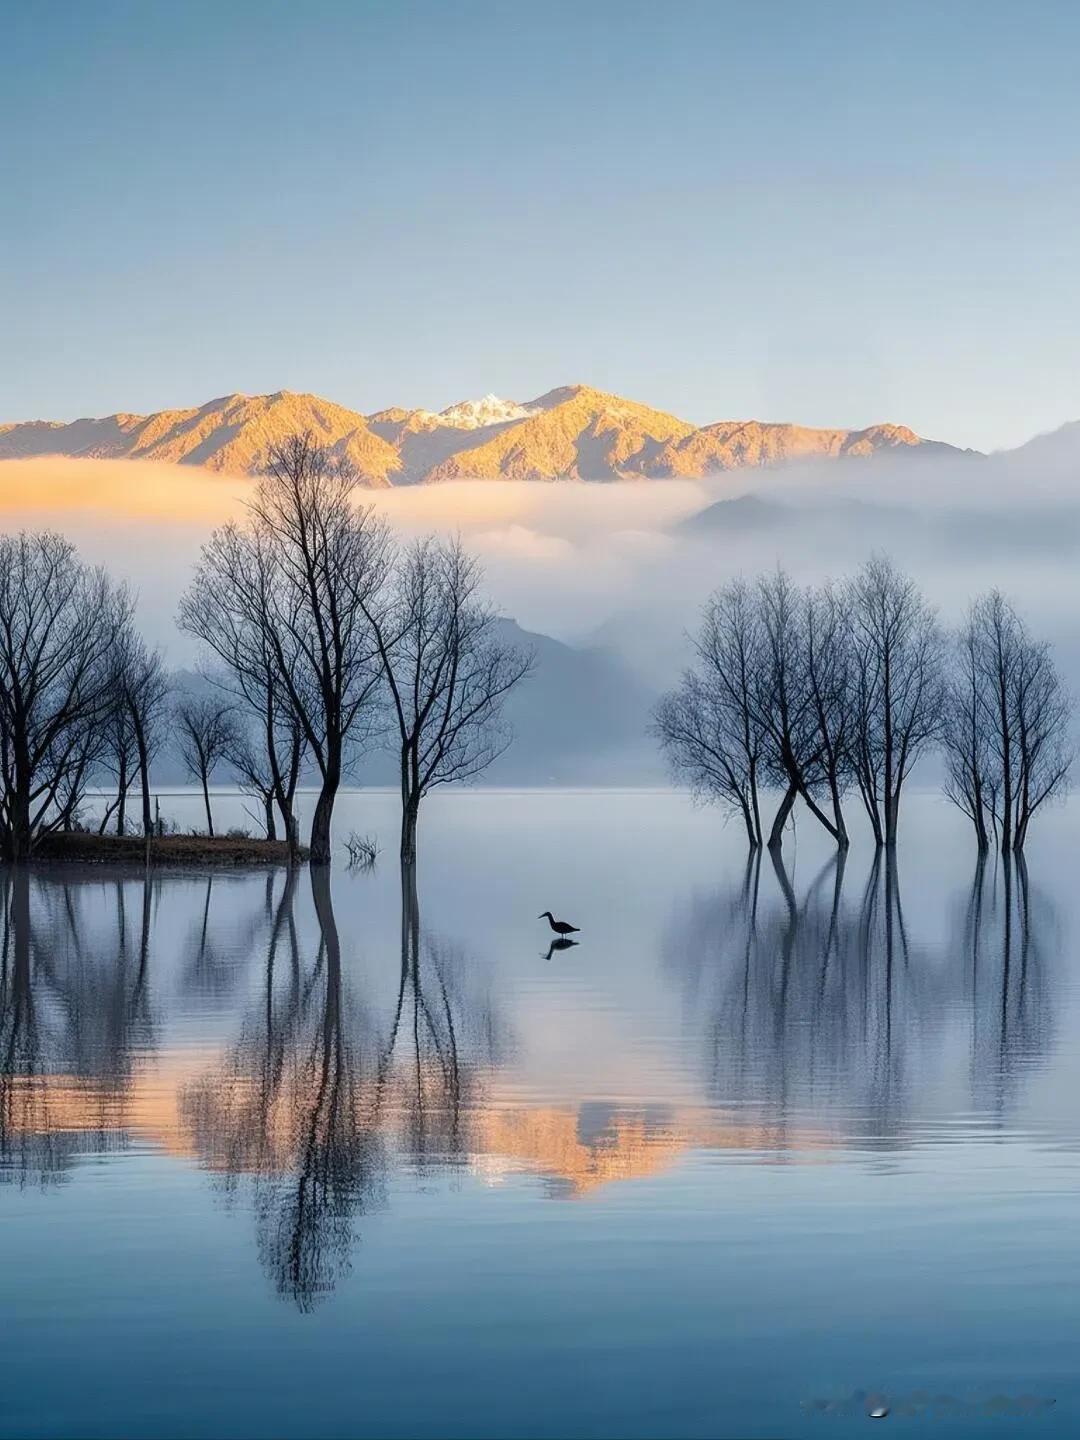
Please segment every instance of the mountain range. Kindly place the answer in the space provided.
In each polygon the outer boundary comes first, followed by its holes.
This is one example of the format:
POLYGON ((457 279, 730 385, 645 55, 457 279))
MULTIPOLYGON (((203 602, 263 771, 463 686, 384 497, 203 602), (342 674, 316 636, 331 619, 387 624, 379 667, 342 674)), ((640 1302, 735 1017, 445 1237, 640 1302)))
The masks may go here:
POLYGON ((896 454, 941 456, 977 453, 922 438, 903 425, 879 424, 856 430, 824 429, 757 421, 724 421, 699 427, 660 410, 582 385, 558 387, 528 402, 505 401, 494 395, 456 404, 441 412, 393 407, 366 415, 312 395, 282 391, 263 396, 230 395, 194 408, 61 422, 40 421, 0 424, 0 459, 60 456, 100 459, 132 459, 196 465, 233 475, 256 475, 265 469, 271 447, 292 432, 310 430, 335 453, 353 462, 367 485, 378 488, 459 480, 592 481, 693 478, 745 468, 781 465, 794 460, 831 460, 896 454))

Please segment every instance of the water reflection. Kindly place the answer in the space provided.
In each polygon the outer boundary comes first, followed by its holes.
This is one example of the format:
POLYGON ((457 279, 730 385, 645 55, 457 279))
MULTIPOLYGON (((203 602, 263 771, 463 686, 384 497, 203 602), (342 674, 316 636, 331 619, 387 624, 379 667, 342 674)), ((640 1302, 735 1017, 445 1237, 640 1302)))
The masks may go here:
POLYGON ((124 1140, 124 1101, 135 1054, 153 1045, 155 1029, 150 994, 151 931, 155 886, 149 877, 139 885, 135 916, 129 910, 127 887, 118 883, 106 888, 115 907, 115 926, 104 934, 87 921, 86 890, 63 877, 54 883, 33 882, 26 868, 0 872, 0 906, 3 940, 0 967, 0 1181, 44 1183, 63 1178, 75 1155, 115 1147, 124 1140), (36 916, 31 905, 31 888, 41 903, 36 916))
POLYGON ((896 856, 880 853, 860 883, 853 882, 842 856, 832 856, 800 895, 781 857, 752 858, 736 884, 690 904, 671 926, 666 945, 667 966, 680 974, 705 1063, 708 1090, 714 1100, 769 1128, 777 1145, 795 1116, 830 1116, 845 1140, 883 1149, 904 1144, 912 1131, 914 1109, 934 1103, 945 1041, 956 1026, 970 1029, 970 1102, 1003 1122, 1027 1066, 1045 1058, 1051 1042, 1051 972, 1048 960, 1057 923, 1048 900, 1031 884, 1023 862, 981 860, 970 885, 952 906, 952 923, 940 944, 911 941, 896 856))
POLYGON ((973 1100, 977 1108, 997 1116, 1004 1123, 1016 1098, 1018 1087, 1025 1074, 1049 1053, 1053 1035, 1054 1006, 1052 958, 1058 951, 1058 922, 1049 901, 1030 880, 1026 862, 1022 856, 1015 861, 995 865, 984 860, 977 865, 967 901, 956 921, 956 950, 967 958, 971 1028, 973 1100))
POLYGON ((320 868, 310 872, 318 929, 314 947, 301 946, 293 912, 298 876, 288 872, 276 907, 267 888, 264 988, 260 1000, 223 1060, 186 1087, 180 1099, 181 1116, 190 1126, 197 1152, 232 1193, 240 1182, 252 1184, 260 1258, 280 1293, 307 1309, 332 1289, 338 1276, 348 1269, 355 1237, 355 1219, 381 1200, 385 1163, 382 1141, 359 1103, 364 1043, 364 1017, 356 1013, 342 978, 341 943, 331 901, 329 875, 320 868))
POLYGON ((358 1237, 356 1220, 385 1202, 390 1146, 417 1167, 451 1164, 469 1151, 462 1121, 463 1101, 476 1102, 477 1076, 497 1062, 497 1026, 489 1007, 477 1008, 459 978, 466 969, 461 956, 423 937, 414 877, 402 876, 400 975, 395 1005, 388 1026, 356 996, 343 975, 341 940, 327 871, 312 870, 310 880, 318 933, 312 947, 302 944, 294 914, 297 874, 289 874, 272 913, 267 892, 265 976, 262 997, 223 1061, 188 1086, 181 1099, 181 1115, 190 1125, 197 1151, 231 1194, 241 1185, 253 1186, 260 1256, 280 1292, 307 1310, 348 1270, 358 1237), (484 1043, 462 1051, 461 1033, 484 1043))
MULTIPOLYGON (((644 985, 621 1010, 592 985, 605 983, 594 944, 588 967, 539 965, 530 952, 528 983, 500 968, 496 986, 473 955, 426 923, 412 872, 401 873, 399 940, 381 948, 363 922, 341 926, 327 872, 137 879, 51 871, 0 872, 0 1178, 41 1185, 65 1179, 80 1155, 143 1146, 198 1162, 228 1206, 253 1220, 259 1258, 277 1294, 309 1311, 361 1257, 366 1217, 388 1205, 398 1176, 459 1178, 466 1168, 494 1182, 520 1169, 542 1176, 547 1194, 578 1198, 608 1184, 657 1174, 694 1150, 776 1161, 850 1145, 884 1154, 949 1135, 948 1126, 971 1111, 1001 1131, 1014 1122, 1029 1072, 1043 1065, 1052 1046, 1060 946, 1053 907, 1020 863, 984 861, 953 896, 940 934, 910 923, 900 867, 884 854, 864 869, 833 855, 807 883, 770 858, 753 860, 727 885, 679 905, 662 939, 660 967, 649 937, 644 985), (587 1078, 564 1087, 550 1058, 553 1036, 570 1029, 569 1052, 587 1078), (635 1032, 641 1017, 659 1014, 675 994, 684 1000, 681 1024, 635 1032), (548 1047, 548 1069, 528 1082, 530 1051, 548 1047), (650 1091, 686 1071, 690 1088, 650 1091)), ((607 980, 620 996, 622 958, 613 948, 607 980)), ((545 959, 575 943, 555 940, 545 959)))

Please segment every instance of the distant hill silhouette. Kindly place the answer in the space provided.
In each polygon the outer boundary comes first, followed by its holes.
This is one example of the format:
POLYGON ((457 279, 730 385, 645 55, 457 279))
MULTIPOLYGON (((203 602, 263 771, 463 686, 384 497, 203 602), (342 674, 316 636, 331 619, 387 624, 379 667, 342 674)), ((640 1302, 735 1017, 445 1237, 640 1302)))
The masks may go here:
MULTIPOLYGON (((545 635, 526 632, 510 619, 499 622, 503 639, 534 649, 537 662, 532 676, 512 693, 505 713, 516 735, 512 745, 484 776, 481 783, 508 785, 561 785, 661 783, 666 772, 647 729, 655 696, 620 660, 598 648, 577 649, 545 635)), ((395 756, 385 750, 363 756, 346 783, 363 785, 394 785, 397 781, 395 756)), ((156 785, 190 784, 175 746, 168 736, 153 769, 156 785)), ((213 689, 202 675, 183 669, 172 676, 176 694, 194 694, 213 689)), ((215 784, 224 785, 231 779, 225 767, 215 775, 215 784)))

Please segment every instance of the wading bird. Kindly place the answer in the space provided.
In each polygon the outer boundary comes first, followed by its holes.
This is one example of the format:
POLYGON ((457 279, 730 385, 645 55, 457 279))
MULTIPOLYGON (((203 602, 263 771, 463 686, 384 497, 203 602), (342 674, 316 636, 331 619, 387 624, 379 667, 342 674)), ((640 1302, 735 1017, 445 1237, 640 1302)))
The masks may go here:
POLYGON ((550 911, 545 911, 537 918, 548 918, 551 929, 559 936, 565 936, 576 933, 580 933, 579 928, 563 921, 557 920, 553 917, 550 911))

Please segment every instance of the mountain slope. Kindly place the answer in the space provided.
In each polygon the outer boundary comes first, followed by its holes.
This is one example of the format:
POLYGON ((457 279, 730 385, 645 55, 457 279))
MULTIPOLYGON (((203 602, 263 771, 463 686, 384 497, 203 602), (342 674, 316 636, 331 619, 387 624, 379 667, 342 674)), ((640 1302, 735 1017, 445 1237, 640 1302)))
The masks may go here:
POLYGON ((355 462, 368 485, 385 486, 402 466, 396 450, 370 428, 364 416, 316 396, 279 392, 264 396, 230 395, 193 409, 164 411, 147 416, 119 414, 100 420, 79 420, 67 425, 44 422, 0 426, 0 459, 55 455, 110 459, 123 458, 198 465, 229 474, 256 474, 265 468, 270 446, 294 431, 312 430, 335 453, 355 462))
POLYGON ((482 443, 461 450, 433 468, 425 478, 429 482, 463 479, 566 480, 610 480, 643 473, 645 463, 667 442, 693 434, 693 426, 666 413, 581 385, 555 389, 527 405, 528 417, 499 428, 499 433, 482 443))
POLYGON ((121 413, 101 419, 0 425, 0 460, 52 455, 110 459, 127 458, 199 465, 229 474, 256 474, 265 468, 270 446, 294 431, 311 430, 336 453, 353 461, 368 486, 435 483, 466 479, 533 481, 603 481, 651 478, 699 478, 736 469, 781 465, 795 460, 865 458, 891 453, 961 454, 952 447, 923 439, 904 426, 876 425, 859 430, 821 429, 753 421, 726 421, 698 428, 670 414, 584 385, 563 386, 524 404, 489 395, 475 401, 462 401, 440 412, 392 407, 366 416, 313 395, 282 392, 261 396, 230 395, 197 408, 140 415, 121 413))
POLYGON ((644 471, 651 476, 701 478, 709 474, 750 467, 774 466, 797 460, 849 457, 862 458, 891 450, 949 452, 954 448, 923 439, 906 427, 878 424, 861 430, 821 429, 784 424, 749 421, 710 424, 664 446, 647 464, 644 471))

